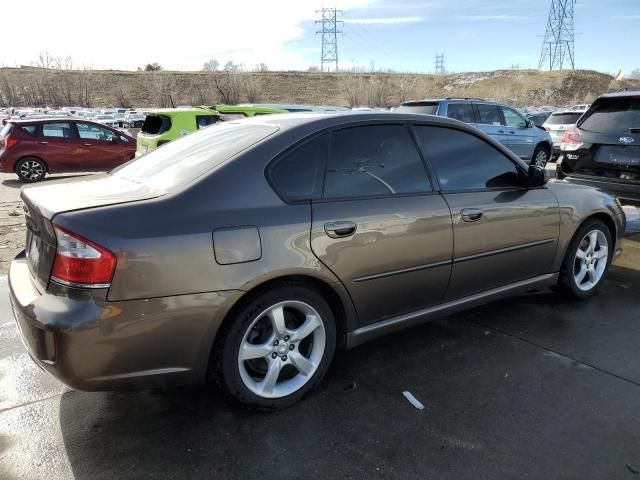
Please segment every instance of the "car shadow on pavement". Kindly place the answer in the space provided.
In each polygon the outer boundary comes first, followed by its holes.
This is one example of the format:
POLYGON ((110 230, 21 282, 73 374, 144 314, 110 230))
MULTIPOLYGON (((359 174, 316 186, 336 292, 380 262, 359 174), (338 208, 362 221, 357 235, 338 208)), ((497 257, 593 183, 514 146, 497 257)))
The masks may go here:
POLYGON ((596 322, 630 295, 619 283, 637 281, 638 272, 616 268, 604 291, 585 305, 546 291, 515 297, 379 339, 339 355, 319 389, 288 410, 271 413, 248 411, 227 404, 214 387, 182 388, 160 391, 86 393, 73 391, 63 394, 60 404, 60 425, 68 459, 76 479, 161 477, 166 478, 428 478, 476 478, 479 471, 484 478, 553 477, 561 471, 574 478, 618 478, 630 474, 627 465, 637 465, 640 442, 640 386, 592 367, 602 361, 615 361, 616 342, 623 342, 625 354, 616 361, 631 363, 627 370, 616 364, 604 366, 628 374, 640 357, 628 349, 640 340, 640 331, 632 329, 631 313, 614 325, 620 332, 604 329, 596 322), (401 394, 408 389, 425 407, 417 410, 401 394), (578 357, 592 353, 587 365, 578 357), (602 341, 603 336, 614 335, 612 342, 602 341))
POLYGON ((29 185, 40 185, 45 184, 52 181, 68 179, 76 178, 86 176, 91 174, 78 174, 76 175, 48 176, 36 183, 26 183, 17 178, 13 179, 7 179, 0 182, 3 186, 16 189, 19 189, 24 186, 29 185))

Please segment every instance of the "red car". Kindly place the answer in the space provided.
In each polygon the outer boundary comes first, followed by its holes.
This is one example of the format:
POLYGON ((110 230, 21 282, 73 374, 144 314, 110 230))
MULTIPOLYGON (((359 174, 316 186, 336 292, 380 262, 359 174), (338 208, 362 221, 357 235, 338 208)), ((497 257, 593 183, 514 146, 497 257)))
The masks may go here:
POLYGON ((136 139, 126 134, 101 124, 85 120, 68 118, 56 119, 51 118, 35 120, 11 120, 0 130, 0 172, 9 173, 15 172, 22 181, 31 183, 42 180, 46 174, 80 172, 108 171, 134 158, 136 147, 136 139))

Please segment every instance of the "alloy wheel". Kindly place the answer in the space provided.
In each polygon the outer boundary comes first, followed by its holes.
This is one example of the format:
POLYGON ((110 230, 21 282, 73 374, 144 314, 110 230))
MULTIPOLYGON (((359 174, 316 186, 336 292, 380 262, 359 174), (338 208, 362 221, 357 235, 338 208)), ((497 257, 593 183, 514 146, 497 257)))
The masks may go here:
POLYGON ((37 161, 33 160, 28 160, 23 162, 20 166, 19 172, 21 177, 27 180, 37 180, 41 178, 44 174, 44 169, 41 163, 37 161))
POLYGON ((586 234, 578 246, 574 262, 574 278, 577 288, 583 291, 588 291, 595 287, 602 277, 606 268, 608 259, 608 243, 605 234, 599 230, 593 230, 586 234))
POLYGON ((536 155, 534 162, 537 166, 544 167, 546 166, 548 160, 547 156, 547 152, 543 149, 541 149, 536 155))
POLYGON ((241 378, 246 388, 258 396, 265 398, 281 398, 292 394, 300 389, 311 379, 321 363, 325 351, 326 335, 324 324, 318 312, 308 304, 298 301, 284 301, 273 305, 258 315, 250 324, 241 342, 238 354, 238 365, 241 378))

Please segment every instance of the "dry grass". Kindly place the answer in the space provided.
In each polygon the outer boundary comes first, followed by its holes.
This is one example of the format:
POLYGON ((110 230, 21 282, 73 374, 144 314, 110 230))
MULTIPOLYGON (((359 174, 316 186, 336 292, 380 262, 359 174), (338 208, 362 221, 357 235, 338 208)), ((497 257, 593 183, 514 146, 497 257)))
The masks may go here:
MULTIPOLYGON (((408 99, 462 96, 492 99, 521 106, 588 102, 606 90, 611 80, 611 76, 591 71, 542 72, 531 70, 463 73, 444 76, 408 74, 366 73, 255 72, 143 72, 55 70, 32 68, 10 69, 0 69, 0 105, 10 106, 39 105, 58 106, 62 105, 101 106, 131 106, 152 107, 185 104, 212 104, 217 102, 234 103, 244 101, 274 103, 301 103, 335 105, 389 107, 408 99)), ((640 87, 640 82, 625 81, 623 85, 640 87)))

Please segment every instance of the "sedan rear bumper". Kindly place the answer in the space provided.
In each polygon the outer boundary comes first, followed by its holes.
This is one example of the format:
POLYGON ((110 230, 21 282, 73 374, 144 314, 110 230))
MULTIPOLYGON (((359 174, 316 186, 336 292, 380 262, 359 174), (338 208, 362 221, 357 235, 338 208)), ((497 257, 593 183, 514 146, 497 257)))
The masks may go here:
POLYGON ((90 391, 156 387, 184 384, 196 384, 204 382, 213 340, 230 304, 241 292, 229 291, 115 302, 100 298, 100 294, 68 289, 64 294, 40 293, 33 282, 23 252, 11 264, 9 276, 10 298, 13 311, 22 340, 34 361, 45 370, 72 388, 90 391))

